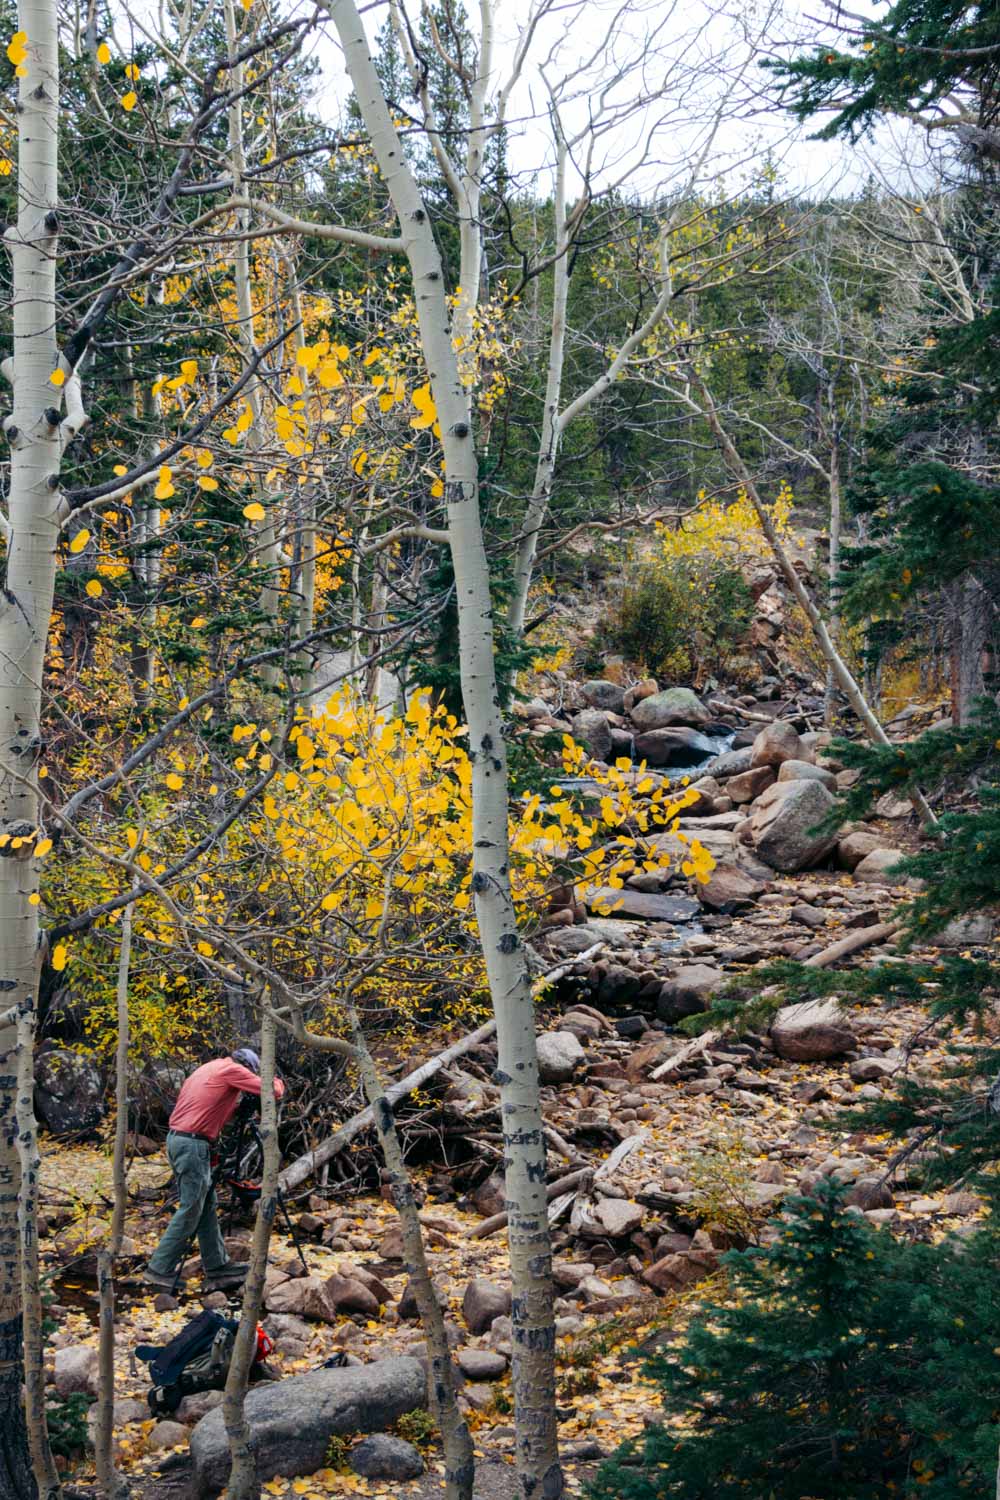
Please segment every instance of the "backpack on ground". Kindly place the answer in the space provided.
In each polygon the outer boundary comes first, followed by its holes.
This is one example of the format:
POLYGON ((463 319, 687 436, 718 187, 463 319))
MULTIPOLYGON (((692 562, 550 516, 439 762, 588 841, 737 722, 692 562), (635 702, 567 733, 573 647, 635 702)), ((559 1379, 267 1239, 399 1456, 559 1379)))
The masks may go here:
MULTIPOLYGON (((136 1348, 135 1354, 149 1365, 154 1384, 147 1396, 151 1414, 159 1416, 175 1411, 184 1396, 224 1387, 232 1357, 238 1322, 207 1309, 193 1319, 165 1346, 142 1345, 136 1348)), ((263 1361, 272 1348, 271 1339, 258 1327, 257 1345, 253 1362, 263 1361)))

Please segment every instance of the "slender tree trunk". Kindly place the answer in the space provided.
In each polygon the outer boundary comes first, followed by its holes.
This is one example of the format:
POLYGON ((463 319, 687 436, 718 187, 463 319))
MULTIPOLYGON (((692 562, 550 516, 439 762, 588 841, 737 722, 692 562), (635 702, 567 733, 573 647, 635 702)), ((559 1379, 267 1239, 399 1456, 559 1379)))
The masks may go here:
POLYGON ((232 1466, 224 1500, 257 1500, 261 1492, 252 1433, 245 1414, 244 1401, 255 1352, 258 1321, 262 1307, 270 1237, 277 1206, 280 1159, 277 1125, 277 1104, 274 1092, 276 1023, 266 1007, 261 1006, 261 1135, 263 1151, 261 1190, 250 1255, 250 1265, 244 1288, 241 1317, 224 1393, 223 1418, 232 1457, 232 1466))
MULTIPOLYGON (((697 393, 697 406, 706 420, 728 468, 750 498, 763 533, 787 586, 806 616, 821 650, 833 673, 838 686, 874 743, 887 746, 890 742, 880 722, 872 711, 850 669, 832 641, 828 628, 784 548, 751 474, 723 425, 711 394, 694 365, 686 365, 691 388, 697 393)), ((937 819, 921 792, 915 791, 910 795, 914 808, 928 827, 936 826, 937 819)))
POLYGON ((524 517, 513 569, 512 591, 508 609, 508 624, 519 634, 523 631, 539 536, 549 504, 561 432, 560 408, 565 345, 569 276, 566 236, 566 174, 567 148, 561 132, 557 130, 557 156, 554 201, 555 260, 553 267, 553 301, 549 341, 548 363, 540 443, 532 491, 524 517))
MULTIPOLYGON (((15 852, 8 842, 0 860, 0 994, 22 1017, 20 1039, 15 1023, 0 1027, 0 1105, 3 1115, 0 1131, 0 1494, 27 1500, 37 1492, 29 1464, 27 1431, 22 1403, 22 1306, 32 1340, 37 1286, 21 1286, 18 1225, 19 1165, 15 1049, 23 1042, 17 1069, 27 1088, 39 969, 38 870, 31 850, 38 821, 37 762, 42 750, 40 720, 45 648, 52 608, 59 523, 60 427, 46 418, 58 394, 49 379, 56 367, 57 158, 59 89, 56 6, 53 0, 21 0, 17 27, 27 35, 26 56, 18 90, 18 216, 4 237, 12 256, 13 358, 3 364, 13 384, 13 413, 4 425, 11 446, 8 511, 10 530, 0 614, 0 831, 25 840, 15 852)), ((37 1414, 32 1443, 43 1493, 55 1494, 37 1414)))
MULTIPOLYGON (((260 596, 260 607, 270 623, 277 624, 280 605, 279 577, 281 553, 277 532, 277 520, 258 457, 264 445, 264 413, 263 389, 259 378, 253 377, 246 390, 253 420, 247 435, 247 447, 254 490, 266 510, 266 518, 260 528, 260 563, 266 573, 260 596)), ((248 359, 256 354, 255 324, 251 281, 249 246, 250 210, 237 209, 237 233, 234 239, 233 270, 238 319, 237 338, 248 359)), ((242 120, 244 77, 244 63, 238 63, 230 68, 231 104, 229 110, 229 149, 233 197, 242 198, 246 170, 242 120)), ((238 41, 234 0, 224 0, 226 35, 230 58, 235 57, 238 41)), ((271 686, 276 686, 279 675, 277 666, 266 666, 263 671, 264 680, 271 686)))
MULTIPOLYGON (((833 408, 833 394, 831 391, 831 438, 829 480, 830 513, 829 518, 829 628, 831 639, 839 649, 840 640, 839 579, 842 521, 842 504, 839 435, 836 423, 836 412, 833 408)), ((832 665, 828 663, 824 704, 824 723, 829 728, 834 720, 836 680, 832 665)))
MULTIPOLYGON (((489 571, 479 511, 478 465, 469 391, 463 383, 460 362, 466 348, 461 299, 451 326, 442 267, 427 210, 401 149, 369 50, 364 28, 353 0, 325 0, 340 37, 355 94, 397 216, 412 274, 420 336, 442 435, 449 537, 456 585, 462 688, 473 768, 473 894, 498 1034, 498 1071, 504 1132, 513 1310, 513 1373, 518 1479, 525 1500, 558 1500, 564 1489, 558 1458, 555 1401, 555 1340, 550 1241, 545 1192, 546 1154, 540 1106, 534 1011, 524 950, 517 929, 509 876, 507 766, 493 655, 494 640, 489 571)), ((468 298, 478 284, 478 262, 463 255, 463 284, 468 298)), ((468 228, 463 217, 463 245, 468 228)))
POLYGON ((123 1239, 127 1198, 126 1167, 125 1161, 128 1118, 128 1058, 130 1039, 128 996, 131 951, 132 907, 127 905, 122 914, 116 998, 117 1030, 115 1069, 116 1114, 112 1166, 112 1214, 107 1245, 98 1253, 99 1327, 99 1388, 95 1437, 95 1467, 98 1484, 107 1500, 117 1500, 129 1492, 128 1484, 114 1467, 113 1452, 115 1378, 114 1365, 115 1343, 115 1297, 114 1274, 123 1239))
POLYGON ((984 694, 983 658, 989 635, 989 604, 984 589, 972 575, 966 575, 953 582, 948 591, 949 621, 950 632, 949 655, 953 723, 958 727, 967 726, 973 716, 975 700, 984 694))
POLYGON ((445 1500, 472 1500, 475 1471, 472 1438, 457 1405, 455 1374, 450 1353, 444 1316, 429 1268, 411 1178, 405 1164, 392 1106, 387 1097, 354 1005, 347 1012, 365 1093, 372 1111, 401 1227, 407 1267, 425 1335, 430 1369, 429 1392, 432 1409, 441 1434, 445 1461, 445 1500))
POLYGON ((32 1465, 40 1496, 52 1498, 60 1494, 60 1482, 48 1441, 46 1426, 43 1316, 37 1234, 37 1218, 40 1160, 33 1100, 34 1079, 33 1068, 36 1009, 23 1002, 18 1015, 17 1070, 17 1136, 20 1176, 19 1217, 24 1360, 25 1408, 32 1465))

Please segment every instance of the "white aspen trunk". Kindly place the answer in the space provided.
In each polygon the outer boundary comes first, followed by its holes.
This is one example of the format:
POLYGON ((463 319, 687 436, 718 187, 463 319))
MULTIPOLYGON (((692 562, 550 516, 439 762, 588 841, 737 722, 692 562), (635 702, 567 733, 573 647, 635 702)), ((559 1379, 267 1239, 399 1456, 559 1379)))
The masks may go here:
MULTIPOLYGON (((695 367, 686 365, 690 388, 697 393, 698 401, 691 403, 705 418, 730 472, 743 488, 750 499, 763 533, 787 586, 806 616, 814 635, 839 687, 874 743, 887 746, 890 741, 845 661, 835 646, 825 622, 785 550, 750 472, 723 425, 711 394, 695 367)), ((927 827, 936 827, 937 819, 921 793, 917 791, 910 795, 913 805, 927 827)))
MULTIPOLYGON (((316 570, 317 560, 315 490, 311 482, 299 487, 298 504, 299 547, 299 573, 296 635, 300 639, 308 638, 315 626, 316 570)), ((289 281, 289 294, 295 326, 292 343, 297 354, 305 345, 301 296, 290 256, 284 255, 289 281)), ((298 665, 297 689, 302 700, 307 702, 314 686, 313 653, 308 648, 301 653, 298 665)), ((309 399, 310 379, 308 371, 299 367, 307 404, 309 399)))
POLYGON ((373 1116, 401 1228, 406 1264, 425 1335, 429 1369, 428 1389, 431 1406, 441 1434, 445 1463, 445 1500, 472 1500, 475 1472, 472 1437, 457 1405, 455 1372, 450 1353, 443 1310, 428 1265, 412 1181, 406 1167, 392 1106, 386 1094, 355 1007, 349 1004, 347 1014, 364 1089, 373 1116))
POLYGON ((223 1418, 232 1457, 232 1465, 224 1500, 257 1500, 260 1490, 252 1433, 245 1415, 244 1402, 256 1345, 256 1333, 262 1307, 270 1237, 277 1206, 280 1159, 277 1124, 277 1104, 274 1091, 276 1036, 276 1022, 266 1006, 261 1006, 261 1084, 260 1109, 263 1156, 261 1188, 250 1254, 248 1274, 244 1286, 241 1315, 223 1398, 223 1418))
POLYGON ((513 587, 508 609, 508 624, 518 635, 523 631, 540 530, 548 510, 561 433, 560 406, 564 360, 569 278, 565 196, 567 147, 560 131, 557 135, 557 157, 554 196, 554 229, 553 302, 550 330, 546 385, 540 442, 532 490, 523 520, 513 570, 513 587))
MULTIPOLYGON (((840 565, 842 513, 839 433, 831 391, 831 441, 829 479, 829 549, 828 572, 830 589, 829 608, 829 631, 834 644, 839 646, 840 618, 838 587, 840 565)), ((836 679, 832 666, 828 662, 824 706, 824 724, 829 728, 834 720, 836 679)))
POLYGON ((475 223, 463 221, 463 264, 464 292, 450 326, 442 266, 427 212, 393 126, 354 0, 325 0, 340 37, 355 94, 397 216, 412 275, 420 336, 442 434, 449 538, 456 585, 462 687, 473 767, 473 894, 498 1034, 498 1081, 501 1092, 513 1305, 513 1372, 518 1480, 524 1500, 558 1500, 564 1489, 558 1458, 555 1401, 555 1343, 550 1240, 545 1189, 546 1153, 540 1108, 534 1006, 510 891, 506 757, 494 664, 490 576, 479 511, 478 465, 469 392, 461 377, 471 313, 463 312, 479 283, 477 254, 464 248, 475 223))
POLYGON ((114 1467, 113 1452, 115 1378, 114 1365, 115 1343, 115 1268, 123 1240, 127 1194, 125 1157, 128 1119, 128 1057, 130 1034, 128 1002, 132 925, 132 905, 126 905, 122 913, 116 997, 117 1027, 115 1070, 116 1113, 112 1165, 112 1213, 107 1244, 98 1254, 99 1328, 99 1385, 94 1443, 97 1482, 106 1500, 118 1500, 129 1493, 128 1485, 114 1467))
MULTIPOLYGON (((257 457, 264 445, 262 386, 257 375, 247 385, 246 394, 254 420, 246 436, 254 488, 268 515, 260 529, 260 561, 267 574, 260 595, 260 608, 271 625, 277 623, 280 606, 280 548, 275 515, 257 457)), ((256 354, 256 348, 249 248, 250 210, 241 206, 236 211, 236 233, 233 250, 233 271, 238 317, 237 338, 248 360, 256 354)), ((242 200, 244 191, 245 161, 242 120, 244 76, 244 63, 230 67, 230 87, 233 97, 228 114, 230 165, 233 199, 242 200)), ((225 0, 224 7, 227 42, 230 58, 237 53, 237 27, 233 0, 225 0)), ((263 669, 264 680, 272 687, 277 685, 279 674, 277 666, 269 665, 263 669)))
MULTIPOLYGON (((30 1117, 31 1040, 37 1001, 40 937, 37 905, 38 871, 30 852, 38 821, 37 764, 42 748, 40 721, 45 648, 52 608, 59 529, 60 428, 46 419, 56 391, 49 379, 56 367, 57 166, 59 83, 55 0, 20 0, 18 27, 27 34, 27 55, 18 91, 18 217, 3 236, 12 256, 13 359, 8 366, 13 386, 13 413, 4 426, 11 446, 8 515, 10 531, 0 612, 0 826, 3 832, 26 839, 15 851, 7 844, 0 859, 0 995, 20 1013, 23 1048, 17 1062, 24 1084, 22 1119, 18 1121, 14 1062, 18 1028, 7 1023, 0 1032, 0 1214, 0 1494, 27 1498, 35 1495, 22 1400, 22 1307, 29 1348, 26 1395, 33 1412, 32 1448, 43 1497, 55 1495, 37 1400, 40 1323, 36 1301, 37 1284, 22 1286, 18 1250, 19 1129, 33 1129, 30 1117)), ((22 1246, 34 1232, 31 1197, 26 1199, 22 1246)))

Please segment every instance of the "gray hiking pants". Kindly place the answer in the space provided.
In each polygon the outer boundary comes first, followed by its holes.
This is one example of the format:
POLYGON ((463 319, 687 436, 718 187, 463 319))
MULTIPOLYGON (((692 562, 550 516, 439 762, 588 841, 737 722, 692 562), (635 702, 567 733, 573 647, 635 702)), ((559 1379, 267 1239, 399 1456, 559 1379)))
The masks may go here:
POLYGON ((226 1265, 228 1259, 217 1217, 217 1207, 210 1162, 211 1148, 208 1141, 171 1133, 167 1137, 167 1154, 173 1170, 179 1193, 179 1205, 149 1262, 150 1270, 160 1274, 172 1276, 196 1234, 204 1272, 210 1273, 226 1265))

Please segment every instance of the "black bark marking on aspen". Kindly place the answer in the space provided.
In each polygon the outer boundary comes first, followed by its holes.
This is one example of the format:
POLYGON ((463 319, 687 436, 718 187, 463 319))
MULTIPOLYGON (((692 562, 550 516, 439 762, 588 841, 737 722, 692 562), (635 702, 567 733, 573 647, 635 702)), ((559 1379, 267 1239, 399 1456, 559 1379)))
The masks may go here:
POLYGON ((500 953, 507 955, 511 954, 516 951, 519 945, 519 941, 516 933, 507 933, 502 935, 497 946, 500 953))
POLYGON ((545 1162, 530 1162, 526 1163, 527 1175, 529 1182, 540 1182, 545 1180, 547 1170, 545 1162))
POLYGON ((483 894, 488 888, 489 884, 488 877, 482 871, 478 871, 473 874, 471 884, 471 888, 474 894, 483 894))
POLYGON ((454 425, 453 431, 456 437, 461 439, 465 438, 469 435, 470 429, 467 423, 460 422, 454 425))
POLYGON ((498 1068, 491 1073, 491 1081, 496 1085, 502 1087, 512 1082, 511 1076, 498 1068))
POLYGON ((391 1132, 394 1127, 394 1118, 392 1108, 387 1098, 383 1095, 376 1102, 374 1107, 378 1117, 380 1130, 385 1133, 391 1132))
POLYGON ((541 1489, 541 1500, 560 1500, 564 1493, 564 1481, 562 1469, 558 1463, 553 1463, 543 1477, 541 1489))

